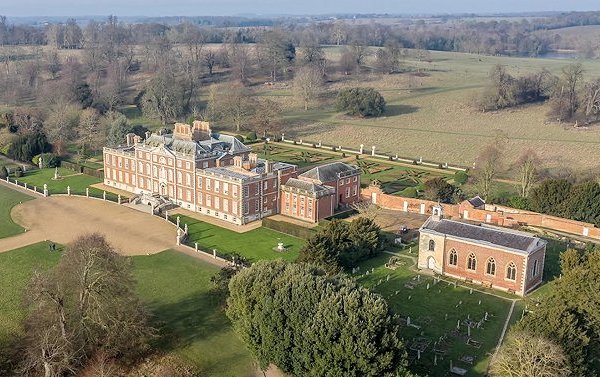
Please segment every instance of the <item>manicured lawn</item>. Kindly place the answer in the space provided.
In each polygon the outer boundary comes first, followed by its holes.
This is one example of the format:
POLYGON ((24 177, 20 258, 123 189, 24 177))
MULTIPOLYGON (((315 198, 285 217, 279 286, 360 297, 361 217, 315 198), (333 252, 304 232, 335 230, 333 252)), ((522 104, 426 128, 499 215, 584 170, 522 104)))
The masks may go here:
MULTIPOLYGON (((153 321, 160 330, 162 336, 157 342, 157 347, 167 352, 173 352, 198 367, 198 375, 219 377, 242 376, 247 375, 252 368, 252 359, 239 339, 233 332, 220 304, 209 293, 211 276, 219 270, 215 267, 201 262, 191 257, 172 251, 166 251, 155 255, 132 257, 134 275, 138 283, 138 291, 140 296, 149 306, 154 316, 153 321)), ((25 315, 21 302, 23 293, 35 270, 45 270, 55 265, 59 260, 60 252, 49 252, 47 243, 43 242, 23 248, 0 254, 0 340, 23 334, 21 323, 25 315)))
POLYGON ((4 186, 0 186, 0 238, 11 236, 23 232, 23 228, 13 222, 10 215, 11 210, 13 207, 21 202, 32 200, 33 198, 20 192, 4 186))
POLYGON ((417 274, 409 268, 414 263, 408 258, 401 258, 403 265, 395 270, 388 269, 383 266, 389 259, 390 255, 383 255, 367 261, 361 265, 361 274, 373 267, 375 272, 357 279, 363 285, 370 288, 387 299, 393 311, 399 315, 402 333, 414 370, 422 374, 434 377, 447 375, 451 359, 453 365, 469 370, 467 376, 484 376, 487 367, 488 355, 496 345, 498 340, 510 307, 510 302, 504 299, 469 290, 441 281, 434 285, 433 277, 423 275, 417 281, 417 274), (484 318, 487 311, 489 321, 483 321, 481 328, 471 328, 471 339, 481 343, 480 349, 467 344, 467 327, 464 322, 469 319, 478 322, 484 318), (443 345, 437 347, 445 349, 446 353, 437 357, 437 366, 434 366, 434 344, 443 336, 447 337, 443 345), (409 349, 416 344, 418 339, 429 343, 421 355, 421 359, 417 361, 417 351, 409 349), (462 356, 474 356, 473 365, 459 361, 462 356), (416 326, 406 326, 406 317, 410 317, 411 324, 416 326), (461 322, 459 331, 454 334, 459 320, 461 322))
POLYGON ((158 346, 168 352, 172 351, 198 366, 200 375, 223 377, 246 375, 252 368, 252 358, 231 328, 228 320, 221 306, 209 293, 211 276, 217 272, 218 268, 201 262, 189 256, 173 251, 167 251, 154 255, 133 257, 135 276, 138 282, 138 292, 149 305, 155 316, 156 323, 161 323, 161 337, 158 346))
POLYGON ((181 216, 181 224, 187 223, 189 228, 189 244, 193 245, 196 241, 200 248, 210 251, 216 249, 219 254, 226 254, 237 253, 247 258, 252 262, 260 260, 268 260, 280 258, 291 261, 295 260, 301 247, 303 246, 304 240, 268 229, 263 227, 244 233, 239 233, 185 216, 181 216), (272 250, 277 246, 278 242, 283 242, 288 251, 282 253, 272 250))
MULTIPOLYGON (((101 183, 101 179, 88 175, 80 174, 68 169, 62 168, 58 169, 59 174, 62 178, 58 180, 53 179, 55 172, 55 168, 47 168, 28 172, 25 176, 16 179, 20 182, 27 183, 29 187, 36 186, 38 191, 43 191, 43 185, 47 184, 50 195, 55 194, 67 194, 67 187, 70 187, 72 194, 85 195, 87 187, 94 184, 101 183)), ((98 198, 102 197, 102 190, 90 187, 89 189, 90 195, 98 198)), ((107 198, 115 200, 117 195, 107 192, 107 198)))
POLYGON ((37 244, 32 245, 0 254, 0 339, 22 334, 23 330, 21 323, 25 316, 25 312, 22 305, 23 293, 31 279, 35 270, 41 271, 49 268, 58 262, 61 248, 57 247, 58 252, 49 252, 48 242, 42 242, 37 244))
POLYGON ((218 254, 227 254, 236 253, 242 255, 252 262, 260 260, 267 260, 280 258, 291 261, 295 260, 301 247, 304 245, 304 240, 265 228, 258 228, 245 233, 240 233, 185 216, 181 216, 181 224, 188 224, 190 234, 188 244, 193 246, 194 242, 198 242, 198 246, 203 249, 210 251, 216 249, 218 254), (281 253, 272 249, 277 246, 278 242, 282 242, 288 251, 281 253))

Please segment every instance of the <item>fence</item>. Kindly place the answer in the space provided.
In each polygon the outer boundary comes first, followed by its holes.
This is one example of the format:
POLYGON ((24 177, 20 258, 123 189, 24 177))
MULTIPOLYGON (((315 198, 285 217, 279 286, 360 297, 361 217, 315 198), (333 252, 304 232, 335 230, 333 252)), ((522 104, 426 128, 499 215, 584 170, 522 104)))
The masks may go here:
POLYGON ((312 147, 316 149, 326 149, 335 152, 343 152, 352 154, 369 156, 375 158, 391 161, 401 162, 411 164, 451 170, 456 171, 466 171, 468 168, 457 165, 451 165, 448 163, 442 163, 431 161, 423 160, 422 157, 416 158, 402 157, 397 154, 391 155, 383 153, 376 153, 376 147, 372 145, 370 151, 365 151, 364 145, 361 145, 359 150, 352 149, 348 147, 340 146, 327 145, 320 142, 316 143, 311 141, 307 141, 302 139, 297 140, 291 139, 286 139, 284 134, 282 135, 281 142, 297 145, 312 147))
MULTIPOLYGON (((441 204, 445 216, 449 217, 466 219, 494 225, 511 227, 518 226, 532 226, 600 240, 600 229, 593 224, 527 211, 501 206, 485 205, 485 209, 475 208, 467 201, 457 204, 441 204)), ((384 208, 425 215, 430 215, 434 206, 439 203, 420 199, 408 198, 386 194, 378 187, 371 186, 360 191, 364 199, 384 208)))

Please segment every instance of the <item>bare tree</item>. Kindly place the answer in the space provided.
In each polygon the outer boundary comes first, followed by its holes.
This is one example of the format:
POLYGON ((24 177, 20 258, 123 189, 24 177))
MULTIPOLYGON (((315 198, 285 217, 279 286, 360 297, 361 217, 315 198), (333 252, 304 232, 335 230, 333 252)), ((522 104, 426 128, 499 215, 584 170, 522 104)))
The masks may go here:
POLYGON ((216 85, 211 86, 209 94, 209 101, 207 109, 208 116, 213 119, 221 119, 231 124, 237 133, 246 127, 252 118, 256 111, 256 102, 251 96, 250 92, 240 83, 228 83, 230 84, 216 85))
POLYGON ((210 49, 208 49, 208 50, 204 52, 202 57, 203 63, 206 68, 207 69, 210 76, 214 75, 213 74, 213 70, 216 64, 217 64, 218 58, 217 54, 214 50, 210 49))
POLYGON ((104 353, 113 358, 120 357, 136 357, 147 349, 149 340, 155 331, 148 325, 146 312, 137 299, 129 261, 117 254, 101 235, 92 234, 79 237, 69 247, 57 266, 45 274, 36 274, 26 293, 26 301, 29 311, 26 321, 27 339, 25 347, 25 369, 32 372, 43 370, 45 377, 63 376, 66 371, 74 373, 78 369, 94 354, 104 353))
POLYGON ((585 94, 584 98, 585 112, 586 120, 591 121, 598 121, 600 118, 600 78, 591 82, 585 83, 585 94))
POLYGON ((255 113, 252 117, 252 124, 256 133, 265 137, 279 133, 281 125, 281 114, 282 110, 279 104, 269 99, 260 99, 256 101, 255 113))
POLYGON ((360 215, 361 217, 365 217, 369 219, 374 221, 382 212, 382 208, 374 204, 369 201, 361 201, 352 205, 352 208, 356 210, 360 215))
POLYGON ((300 67, 295 75, 293 84, 294 88, 294 92, 299 99, 303 102, 304 110, 307 111, 310 103, 316 99, 319 96, 323 89, 323 80, 321 72, 318 68, 311 66, 300 67))
POLYGON ((341 54, 339 63, 340 69, 345 75, 349 75, 351 72, 355 70, 357 66, 356 61, 353 55, 350 51, 346 50, 341 54))
POLYGON ((521 196, 525 198, 529 196, 529 193, 537 177, 538 167, 540 163, 540 159, 533 149, 528 149, 522 153, 518 160, 516 164, 519 171, 519 179, 521 187, 521 196))
POLYGON ((583 66, 579 63, 574 63, 563 68, 561 77, 558 82, 554 90, 554 93, 551 99, 551 114, 561 120, 571 120, 575 115, 580 105, 580 100, 578 94, 579 85, 583 78, 583 66))
POLYGON ((488 199, 490 194, 493 182, 502 168, 503 164, 504 146, 506 142, 506 136, 498 132, 492 143, 484 147, 477 159, 475 166, 477 181, 481 195, 484 199, 488 199))
POLYGON ((82 111, 79 119, 78 134, 78 145, 84 150, 97 150, 104 142, 102 135, 105 133, 101 132, 100 121, 100 117, 97 111, 91 107, 82 111))
POLYGON ((44 123, 44 127, 47 131, 47 135, 54 145, 56 152, 60 155, 65 154, 67 144, 77 136, 76 130, 79 120, 80 110, 78 106, 64 101, 59 101, 50 108, 49 115, 44 123))
POLYGON ((572 375, 566 356, 562 348, 550 340, 537 335, 521 332, 514 332, 509 334, 507 338, 497 354, 492 360, 490 364, 490 376, 495 377, 563 377, 572 375))

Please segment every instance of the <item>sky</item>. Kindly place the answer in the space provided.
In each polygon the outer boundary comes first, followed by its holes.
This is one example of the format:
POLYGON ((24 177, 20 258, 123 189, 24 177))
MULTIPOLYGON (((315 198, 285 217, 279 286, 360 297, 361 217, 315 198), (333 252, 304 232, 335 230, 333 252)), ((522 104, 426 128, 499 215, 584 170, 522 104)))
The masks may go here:
POLYGON ((260 15, 287 14, 377 13, 409 14, 456 13, 501 13, 536 11, 567 11, 600 10, 600 1, 595 0, 427 0, 0 0, 0 13, 9 17, 20 16, 74 16, 114 14, 120 16, 191 16, 251 14, 260 15))

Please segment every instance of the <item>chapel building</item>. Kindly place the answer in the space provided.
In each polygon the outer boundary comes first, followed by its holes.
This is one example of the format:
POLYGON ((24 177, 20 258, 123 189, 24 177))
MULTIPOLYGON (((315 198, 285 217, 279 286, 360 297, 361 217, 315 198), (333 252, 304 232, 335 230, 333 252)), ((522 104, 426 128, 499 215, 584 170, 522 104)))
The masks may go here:
POLYGON ((477 225, 443 218, 441 206, 435 206, 433 214, 420 229, 418 268, 430 270, 435 273, 505 291, 523 296, 532 291, 542 283, 547 242, 529 233, 482 224, 477 225))

